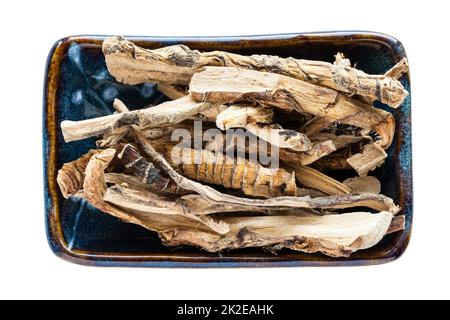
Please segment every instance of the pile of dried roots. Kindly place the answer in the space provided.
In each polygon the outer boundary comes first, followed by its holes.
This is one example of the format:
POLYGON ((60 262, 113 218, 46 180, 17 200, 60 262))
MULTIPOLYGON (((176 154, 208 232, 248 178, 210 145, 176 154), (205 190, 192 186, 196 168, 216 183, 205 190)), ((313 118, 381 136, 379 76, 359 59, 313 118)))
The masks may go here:
POLYGON ((116 99, 113 106, 116 112, 107 116, 80 121, 62 121, 61 128, 66 142, 98 136, 97 149, 91 150, 81 158, 66 164, 59 170, 57 180, 64 197, 82 197, 101 211, 156 232, 167 246, 192 245, 211 252, 249 247, 260 247, 275 250, 286 248, 306 252, 320 252, 333 257, 347 257, 355 251, 372 247, 386 235, 404 229, 404 216, 398 215, 400 208, 389 198, 380 194, 381 183, 368 173, 383 164, 387 157, 386 150, 393 141, 395 123, 392 113, 373 107, 375 99, 397 109, 408 94, 397 79, 409 70, 405 59, 383 75, 370 75, 352 67, 348 59, 338 53, 334 63, 261 55, 244 56, 226 52, 200 52, 179 44, 154 50, 143 49, 118 36, 104 40, 103 49, 108 69, 117 81, 129 85, 151 82, 172 101, 130 112, 124 103, 116 99), (342 182, 325 174, 336 170, 353 170, 355 176, 342 182), (183 142, 179 142, 181 131, 183 142))

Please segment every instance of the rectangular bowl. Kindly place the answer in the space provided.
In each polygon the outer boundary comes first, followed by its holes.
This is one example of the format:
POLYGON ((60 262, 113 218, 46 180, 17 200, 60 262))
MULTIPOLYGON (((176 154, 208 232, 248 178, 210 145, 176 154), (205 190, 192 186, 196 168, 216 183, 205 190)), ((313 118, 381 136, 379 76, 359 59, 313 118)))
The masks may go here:
MULTIPOLYGON (((395 110, 390 109, 396 120, 396 134, 385 164, 375 172, 383 187, 382 193, 394 199, 402 208, 401 214, 406 215, 406 227, 404 231, 386 236, 378 245, 370 249, 354 253, 350 258, 335 259, 319 254, 312 254, 283 250, 276 255, 259 249, 245 249, 212 254, 191 247, 171 248, 163 246, 155 234, 138 226, 124 223, 109 215, 96 210, 83 200, 62 198, 56 180, 57 171, 64 163, 76 159, 95 146, 95 139, 64 143, 60 128, 61 120, 79 120, 112 114, 112 100, 117 97, 124 101, 133 109, 163 102, 166 98, 156 90, 153 84, 130 86, 117 83, 107 71, 101 47, 104 36, 74 36, 59 40, 51 49, 46 67, 43 110, 44 189, 46 226, 49 244, 54 253, 65 260, 84 265, 146 267, 271 267, 294 266, 349 266, 379 264, 396 260, 404 251, 409 241, 413 214, 412 199, 411 118, 411 104, 409 95, 401 107, 395 110)), ((127 37, 141 46, 151 49, 181 43, 202 51, 220 50, 246 54, 266 54, 316 60, 333 61, 336 52, 342 52, 363 71, 373 74, 382 74, 407 55, 399 40, 386 35, 368 32, 329 32, 325 33, 304 33, 256 36, 168 38, 158 37, 127 37)), ((405 88, 410 91, 409 73, 400 79, 405 88)))

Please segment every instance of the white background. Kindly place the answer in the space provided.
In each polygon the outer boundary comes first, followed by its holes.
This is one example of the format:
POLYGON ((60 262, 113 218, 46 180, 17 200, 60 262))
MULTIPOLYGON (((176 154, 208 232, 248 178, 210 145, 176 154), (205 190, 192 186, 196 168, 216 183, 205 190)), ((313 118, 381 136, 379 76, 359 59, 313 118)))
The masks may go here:
POLYGON ((1 110, 0 135, 2 141, 0 155, 0 298, 190 298, 194 299, 215 298, 284 298, 288 299, 333 298, 450 298, 449 242, 450 234, 449 178, 450 86, 449 74, 450 38, 449 8, 445 8, 446 1, 367 1, 224 1, 157 1, 153 4, 149 1, 17 1, 1 1, 0 8, 0 106, 1 110), (412 91, 415 201, 413 235, 409 248, 401 259, 391 264, 369 267, 346 268, 224 269, 217 270, 96 268, 73 265, 54 256, 47 245, 44 226, 41 127, 42 91, 45 61, 51 45, 61 37, 77 34, 144 35, 239 35, 352 29, 383 32, 398 38, 405 46, 411 66, 412 91))

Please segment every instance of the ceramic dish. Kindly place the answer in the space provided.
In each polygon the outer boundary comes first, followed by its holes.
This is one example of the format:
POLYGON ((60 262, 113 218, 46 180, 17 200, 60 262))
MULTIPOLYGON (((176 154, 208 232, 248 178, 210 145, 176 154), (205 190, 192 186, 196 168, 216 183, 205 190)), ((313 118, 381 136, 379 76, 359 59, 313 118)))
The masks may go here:
MULTIPOLYGON (((43 115, 45 217, 49 244, 55 254, 69 261, 85 265, 151 267, 260 267, 283 266, 346 266, 378 264, 396 260, 404 251, 410 238, 412 218, 412 180, 410 95, 400 108, 388 110, 394 114, 397 125, 395 139, 388 151, 388 161, 374 173, 382 183, 382 193, 394 199, 402 208, 402 212, 406 217, 406 229, 386 237, 374 248, 354 253, 350 258, 335 259, 319 254, 311 254, 282 250, 277 255, 258 249, 247 249, 214 254, 187 247, 173 249, 163 246, 155 234, 135 225, 124 223, 93 208, 82 199, 63 199, 56 182, 57 170, 66 162, 76 159, 94 146, 94 139, 64 143, 59 124, 64 119, 79 120, 112 114, 112 100, 117 97, 127 102, 128 106, 135 109, 165 101, 165 97, 155 89, 153 84, 129 86, 118 83, 108 73, 101 50, 102 36, 77 36, 62 39, 55 44, 49 55, 45 78, 43 115)), ((155 48, 180 43, 202 51, 220 50, 246 54, 267 54, 316 60, 332 61, 335 53, 342 52, 363 71, 374 74, 382 74, 405 56, 404 48, 399 41, 386 35, 363 32, 318 33, 231 37, 185 38, 127 37, 142 47, 155 48)), ((403 76, 401 81, 405 88, 410 91, 409 76, 403 76)))

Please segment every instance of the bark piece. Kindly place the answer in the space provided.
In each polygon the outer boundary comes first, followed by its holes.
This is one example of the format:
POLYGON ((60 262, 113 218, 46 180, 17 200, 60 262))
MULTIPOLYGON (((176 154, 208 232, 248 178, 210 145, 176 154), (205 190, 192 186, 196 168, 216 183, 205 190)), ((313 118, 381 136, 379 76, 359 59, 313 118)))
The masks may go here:
POLYGON ((381 191, 381 184, 379 180, 375 177, 373 176, 365 176, 363 177, 359 177, 349 178, 343 181, 343 185, 344 184, 352 190, 352 193, 372 193, 379 194, 381 191))
POLYGON ((372 214, 364 212, 352 213, 337 215, 298 217, 273 217, 223 218, 230 226, 230 232, 222 236, 180 228, 159 234, 165 244, 170 246, 193 245, 210 252, 216 252, 231 249, 236 249, 250 247, 264 247, 276 250, 284 248, 311 253, 320 252, 332 257, 348 257, 355 251, 369 248, 377 244, 384 236, 389 227, 393 216, 387 212, 372 214))
POLYGON ((392 114, 386 111, 378 109, 357 100, 349 98, 333 90, 281 75, 271 73, 227 67, 206 67, 205 70, 194 74, 190 83, 190 94, 194 100, 221 103, 250 102, 258 102, 264 105, 290 110, 294 109, 302 113, 307 113, 317 116, 325 116, 333 120, 378 132, 381 138, 381 145, 386 148, 391 144, 394 134, 395 124, 392 114))
POLYGON ((400 208, 388 197, 381 195, 368 194, 356 195, 341 195, 335 196, 314 198, 304 197, 293 197, 289 196, 266 199, 253 199, 237 197, 228 194, 224 194, 210 187, 189 179, 181 175, 174 170, 166 159, 157 152, 141 132, 137 126, 132 126, 135 132, 142 152, 157 166, 164 171, 182 188, 196 192, 204 198, 217 203, 230 203, 269 208, 282 208, 280 207, 290 208, 336 209, 363 206, 366 206, 375 210, 382 211, 387 211, 395 214, 399 212, 400 208))
POLYGON ((92 156, 97 154, 101 151, 97 150, 91 150, 80 158, 71 162, 64 164, 62 168, 58 171, 57 178, 57 182, 62 193, 65 198, 75 195, 78 191, 82 189, 84 181, 86 167, 88 163, 92 156))
POLYGON ((302 60, 291 58, 281 58, 277 56, 258 55, 246 56, 219 51, 207 52, 202 53, 196 50, 192 50, 183 45, 176 45, 154 50, 143 49, 120 37, 110 37, 103 42, 103 51, 109 72, 120 82, 128 84, 135 84, 149 82, 160 82, 187 85, 192 75, 204 66, 236 67, 247 69, 277 73, 347 93, 361 95, 380 100, 393 107, 400 106, 408 93, 398 81, 384 75, 370 75, 351 67, 349 60, 344 58, 342 54, 338 53, 334 64, 326 62, 302 60))
POLYGON ((156 106, 140 110, 114 114, 86 120, 74 121, 65 120, 61 122, 61 127, 65 142, 67 142, 89 138, 110 132, 120 127, 130 125, 138 125, 142 128, 147 128, 156 127, 164 125, 177 124, 205 110, 214 106, 214 104, 202 102, 195 102, 187 96, 176 100, 166 102, 156 106))
POLYGON ((347 161, 356 172, 361 176, 366 176, 368 172, 374 170, 378 167, 382 165, 387 157, 386 152, 382 148, 375 144, 371 143, 364 146, 364 148, 362 152, 351 156, 347 161))

